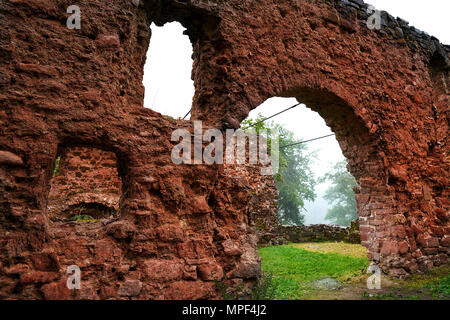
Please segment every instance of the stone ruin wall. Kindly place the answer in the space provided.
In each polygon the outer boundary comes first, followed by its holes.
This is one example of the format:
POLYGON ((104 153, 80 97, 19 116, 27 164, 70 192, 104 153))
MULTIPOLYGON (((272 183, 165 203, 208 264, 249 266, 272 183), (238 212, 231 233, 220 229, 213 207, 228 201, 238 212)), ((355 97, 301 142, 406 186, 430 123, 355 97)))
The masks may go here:
MULTIPOLYGON (((60 153, 58 167, 51 181, 47 211, 50 220, 69 222, 71 217, 83 214, 92 216, 96 220, 105 220, 110 217, 116 218, 120 216, 119 207, 121 196, 121 181, 117 169, 117 160, 114 153, 94 148, 82 147, 67 147, 60 153)), ((259 175, 261 167, 257 165, 249 165, 245 166, 227 166, 227 171, 235 177, 246 179, 246 184, 253 190, 251 200, 248 206, 249 224, 255 227, 258 235, 258 245, 260 246, 317 241, 342 241, 352 243, 360 243, 358 226, 352 224, 352 228, 328 225, 294 226, 282 226, 279 222, 277 216, 277 190, 276 185, 272 177, 259 175)))
POLYGON ((343 242, 355 244, 360 244, 361 242, 359 234, 359 230, 355 221, 350 227, 344 227, 333 225, 326 225, 322 224, 305 226, 286 226, 281 228, 280 233, 288 242, 298 243, 311 242, 343 242))
POLYGON ((73 147, 71 148, 66 148, 60 153, 58 167, 51 181, 50 189, 48 197, 47 213, 50 220, 67 219, 79 214, 89 215, 95 218, 107 218, 111 215, 118 215, 122 185, 117 169, 117 159, 114 153, 93 148, 81 147, 73 147))
POLYGON ((9 0, 0 2, 0 299, 208 299, 217 297, 212 274, 231 283, 250 283, 261 273, 260 260, 256 249, 258 237, 250 212, 253 197, 267 198, 252 187, 248 178, 237 176, 228 168, 218 165, 176 166, 171 160, 171 133, 178 128, 193 130, 191 121, 174 121, 143 107, 143 69, 151 36, 149 25, 179 20, 185 27, 194 49, 193 77, 196 90, 193 103, 192 120, 202 120, 209 127, 236 128, 252 109, 273 96, 294 97, 321 115, 334 132, 360 186, 356 194, 362 244, 367 247, 369 258, 387 273, 400 276, 425 270, 447 261, 450 244, 449 208, 449 47, 383 12, 382 30, 368 30, 366 6, 362 1, 289 0, 265 1, 235 0, 225 1, 79 0, 83 24, 79 31, 66 28, 68 0, 9 0), (100 224, 72 224, 49 220, 47 209, 55 160, 63 146, 91 147, 115 154, 122 185, 119 220, 106 226, 100 224), (81 266, 83 289, 72 292, 66 287, 67 267, 74 264, 81 266))

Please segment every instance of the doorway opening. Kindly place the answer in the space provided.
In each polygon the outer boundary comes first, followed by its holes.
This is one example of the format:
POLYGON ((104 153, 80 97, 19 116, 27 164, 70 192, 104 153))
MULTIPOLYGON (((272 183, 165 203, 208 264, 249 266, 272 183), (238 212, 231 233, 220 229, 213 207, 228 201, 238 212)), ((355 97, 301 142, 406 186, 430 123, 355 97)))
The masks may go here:
MULTIPOLYGON (((318 290, 328 292, 338 298, 337 291, 345 286, 345 280, 363 276, 369 265, 366 247, 362 246, 359 235, 357 207, 354 190, 358 189, 357 181, 348 170, 348 161, 341 149, 342 142, 333 134, 352 125, 345 119, 347 110, 339 109, 317 112, 306 107, 295 98, 276 98, 269 99, 251 112, 241 126, 245 128, 254 124, 269 130, 272 138, 279 138, 280 169, 275 178, 276 192, 270 193, 279 196, 275 207, 277 221, 274 226, 262 226, 264 222, 273 223, 274 219, 259 216, 255 219, 260 239, 259 253, 262 260, 262 268, 266 276, 270 275, 274 290, 274 299, 304 299, 313 296, 318 290)), ((348 131, 344 141, 351 141, 348 131)), ((265 195, 270 192, 264 190, 265 195)))
POLYGON ((321 116, 316 112, 301 104, 294 98, 283 98, 275 97, 268 100, 251 112, 245 121, 246 125, 263 120, 280 111, 288 110, 258 125, 270 130, 280 138, 280 147, 281 167, 276 180, 278 195, 277 217, 282 225, 314 225, 321 224, 336 225, 347 227, 357 218, 356 200, 353 188, 358 187, 355 178, 347 171, 347 161, 336 138, 321 116))

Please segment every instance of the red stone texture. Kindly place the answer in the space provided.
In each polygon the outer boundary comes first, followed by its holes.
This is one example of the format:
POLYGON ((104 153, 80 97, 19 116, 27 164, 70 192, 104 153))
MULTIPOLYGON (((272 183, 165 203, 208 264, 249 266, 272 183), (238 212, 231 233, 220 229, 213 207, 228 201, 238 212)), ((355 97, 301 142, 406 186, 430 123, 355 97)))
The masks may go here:
POLYGON ((117 169, 117 159, 114 153, 105 151, 99 149, 82 147, 74 147, 63 150, 59 158, 60 160, 58 169, 51 181, 51 186, 48 198, 47 213, 49 218, 56 220, 63 218, 69 218, 74 215, 81 214, 91 215, 94 218, 105 218, 118 213, 121 193, 122 185, 117 169))
POLYGON ((192 126, 190 121, 174 121, 143 107, 143 69, 151 36, 149 25, 179 20, 186 28, 194 49, 193 77, 196 90, 191 117, 220 128, 236 128, 252 109, 273 96, 295 97, 320 114, 335 133, 359 186, 357 197, 362 242, 368 249, 369 257, 386 272, 399 276, 420 271, 447 261, 449 250, 449 85, 449 47, 383 13, 383 30, 373 31, 366 27, 367 14, 362 1, 282 0, 139 1, 80 0, 81 30, 66 28, 68 0, 8 0, 0 2, 0 299, 195 299, 218 298, 211 272, 230 281, 252 280, 260 273, 260 263, 256 248, 257 234, 251 222, 250 203, 258 190, 250 184, 251 179, 237 177, 221 165, 175 165, 171 160, 171 134, 175 129, 192 126), (122 186, 119 221, 104 226, 100 223, 70 224, 49 220, 47 209, 54 165, 60 149, 86 147, 114 153, 122 186), (82 288, 72 292, 66 287, 67 267, 74 264, 81 268, 82 288))

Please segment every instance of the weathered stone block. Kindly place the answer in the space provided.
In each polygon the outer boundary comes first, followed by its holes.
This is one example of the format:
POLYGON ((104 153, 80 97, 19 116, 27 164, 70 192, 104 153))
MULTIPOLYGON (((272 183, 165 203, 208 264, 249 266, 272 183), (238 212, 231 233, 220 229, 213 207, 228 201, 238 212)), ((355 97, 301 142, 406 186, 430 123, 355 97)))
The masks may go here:
POLYGON ((161 281, 169 281, 180 280, 183 275, 183 265, 180 261, 168 260, 149 259, 144 262, 144 268, 146 268, 142 271, 146 274, 149 279, 161 281))
POLYGON ((3 164, 11 166, 19 166, 23 165, 23 160, 17 155, 13 153, 8 151, 4 151, 0 150, 0 165, 3 164))
POLYGON ((139 295, 142 289, 142 282, 138 280, 127 280, 126 282, 121 285, 118 291, 118 295, 121 296, 134 297, 139 295))

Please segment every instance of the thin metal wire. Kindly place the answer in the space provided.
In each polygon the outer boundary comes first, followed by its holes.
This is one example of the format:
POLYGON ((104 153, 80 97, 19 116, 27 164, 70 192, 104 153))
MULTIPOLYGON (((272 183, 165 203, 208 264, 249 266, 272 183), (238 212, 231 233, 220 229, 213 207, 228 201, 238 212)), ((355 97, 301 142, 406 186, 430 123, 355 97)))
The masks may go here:
MULTIPOLYGON (((292 106, 273 115, 261 120, 250 126, 241 129, 241 130, 245 130, 249 128, 255 127, 255 126, 272 118, 290 110, 302 104, 298 103, 292 106)), ((336 134, 330 134, 328 135, 327 135, 299 142, 283 146, 280 147, 280 149, 284 149, 285 148, 302 144, 333 136, 336 134)), ((192 109, 182 118, 183 120, 191 113, 192 109)))
POLYGON ((254 124, 247 127, 241 129, 241 130, 245 130, 249 128, 255 127, 257 125, 274 117, 292 109, 302 104, 300 103, 298 103, 288 108, 273 115, 259 121, 254 124))
POLYGON ((186 120, 184 119, 190 114, 192 109, 190 110, 189 111, 182 119, 182 120, 186 120))
POLYGON ((302 141, 295 143, 279 147, 282 149, 293 146, 302 144, 313 141, 326 138, 329 137, 336 135, 334 134, 330 134, 328 135, 319 137, 303 141, 302 141))

